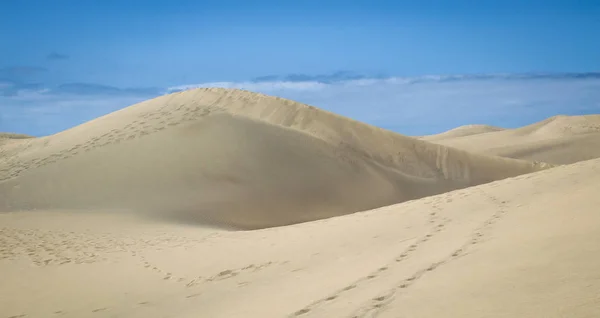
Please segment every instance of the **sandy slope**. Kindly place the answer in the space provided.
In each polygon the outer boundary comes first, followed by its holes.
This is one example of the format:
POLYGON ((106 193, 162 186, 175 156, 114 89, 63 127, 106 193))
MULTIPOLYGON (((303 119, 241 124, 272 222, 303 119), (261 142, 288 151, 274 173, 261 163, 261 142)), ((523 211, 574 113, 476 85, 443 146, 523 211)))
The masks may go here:
POLYGON ((0 211, 31 209, 128 209, 171 220, 247 228, 260 228, 308 221, 365 210, 544 169, 549 165, 469 153, 393 133, 292 101, 238 90, 214 89, 199 89, 164 96, 135 105, 54 135, 0 146, 0 211))
POLYGON ((25 134, 5 133, 0 132, 0 146, 5 146, 9 144, 16 143, 18 143, 20 140, 25 139, 34 138, 33 136, 25 135, 25 134))
POLYGON ((600 157, 600 115, 588 115, 584 116, 556 116, 532 125, 514 129, 458 136, 452 134, 452 130, 446 133, 424 137, 423 139, 436 143, 475 152, 497 155, 505 157, 536 161, 550 162, 556 164, 567 164, 600 157))
POLYGON ((600 163, 599 159, 551 169, 365 212, 292 226, 244 232, 230 232, 152 221, 118 213, 88 213, 48 211, 0 213, 0 316, 5 317, 376 317, 507 317, 600 317, 600 223, 598 187, 600 180, 600 163))
MULTIPOLYGON (((455 317, 468 318, 491 317, 600 317, 600 195, 600 158, 539 171, 547 165, 470 153, 389 132, 291 101, 236 90, 208 89, 174 94, 141 103, 52 136, 1 143, 0 147, 0 216, 0 317, 130 317, 134 318, 191 317, 455 317), (253 228, 316 220, 499 179, 502 180, 362 212, 300 224, 249 231, 230 231, 207 226, 214 224, 253 228)), ((595 116, 578 118, 559 117, 519 129, 474 134, 437 140, 477 151, 492 142, 501 147, 555 159, 561 153, 579 158, 595 141, 595 116), (550 150, 538 150, 546 142, 550 150)))
POLYGON ((494 126, 474 124, 475 125, 469 125, 461 126, 439 134, 425 136, 421 137, 421 139, 429 141, 441 140, 445 139, 461 137, 480 134, 506 130, 503 128, 494 126))
POLYGON ((33 136, 22 134, 10 133, 6 133, 0 132, 0 139, 23 139, 34 138, 33 136))

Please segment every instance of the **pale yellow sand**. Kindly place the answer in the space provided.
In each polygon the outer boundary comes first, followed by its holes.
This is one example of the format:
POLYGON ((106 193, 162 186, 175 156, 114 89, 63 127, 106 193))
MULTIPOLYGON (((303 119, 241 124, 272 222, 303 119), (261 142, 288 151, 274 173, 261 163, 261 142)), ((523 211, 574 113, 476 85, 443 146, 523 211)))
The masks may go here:
POLYGON ((451 131, 441 134, 421 137, 422 139, 440 144, 476 152, 534 161, 540 161, 558 164, 567 164, 600 157, 600 115, 587 115, 585 116, 556 116, 535 124, 520 128, 497 131, 478 132, 474 131, 465 135, 455 135, 451 131))
POLYGON ((474 124, 470 125, 461 126, 439 134, 431 135, 420 137, 421 139, 429 141, 440 140, 455 138, 474 135, 505 130, 504 128, 494 126, 474 124))
POLYGON ((8 133, 4 133, 0 132, 0 147, 5 146, 12 143, 18 143, 22 139, 26 139, 33 138, 32 136, 21 134, 8 133))
POLYGON ((228 232, 138 219, 121 214, 38 211, 0 214, 0 259, 0 317, 177 317, 507 317, 600 317, 600 197, 597 192, 600 181, 600 159, 534 173, 366 212, 298 225, 246 232, 228 232))
POLYGON ((10 133, 6 133, 0 132, 0 140, 5 139, 23 139, 34 138, 34 137, 29 135, 23 134, 10 133))
MULTIPOLYGON (((175 94, 142 103, 53 136, 19 140, 0 145, 0 255, 0 317, 391 317, 561 317, 600 317, 600 195, 600 159, 556 167, 466 152, 387 132, 304 105, 266 96, 233 90, 209 89, 175 94), (362 212, 348 213, 495 180, 489 183, 362 212), (212 225, 254 228, 316 220, 322 220, 252 231, 229 231, 212 225)), ((535 134, 575 140, 586 134, 567 134, 558 126, 523 128, 523 146, 535 134)), ((563 145, 579 152, 578 142, 563 145)))
POLYGON ((308 221, 370 209, 543 169, 549 165, 464 152, 393 133, 305 105, 282 99, 238 90, 200 89, 164 96, 132 106, 52 136, 25 140, 0 147, 0 211, 32 209, 127 209, 171 220, 243 228, 260 228, 308 221))

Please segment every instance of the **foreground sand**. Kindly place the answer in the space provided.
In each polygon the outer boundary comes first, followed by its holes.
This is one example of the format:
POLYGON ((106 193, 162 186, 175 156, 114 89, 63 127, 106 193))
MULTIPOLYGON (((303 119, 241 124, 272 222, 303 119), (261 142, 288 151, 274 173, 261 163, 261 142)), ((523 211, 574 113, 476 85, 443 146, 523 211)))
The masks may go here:
POLYGON ((600 160, 592 160, 365 212, 298 225, 245 232, 231 232, 150 221, 116 213, 37 211, 0 214, 0 273, 0 317, 412 317, 600 317, 600 221, 598 187, 600 183, 600 160))

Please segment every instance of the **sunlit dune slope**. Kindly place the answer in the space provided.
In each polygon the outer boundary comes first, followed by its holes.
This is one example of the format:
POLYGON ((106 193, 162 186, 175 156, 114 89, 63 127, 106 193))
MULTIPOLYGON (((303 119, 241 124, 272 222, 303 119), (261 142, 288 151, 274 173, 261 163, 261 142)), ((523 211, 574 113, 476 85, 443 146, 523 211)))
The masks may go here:
POLYGON ((480 125, 476 124, 474 125, 469 125, 461 126, 439 134, 424 136, 420 138, 428 141, 442 140, 447 139, 474 135, 505 130, 504 128, 486 125, 480 125))
POLYGON ((497 155, 505 157, 535 161, 540 161, 558 164, 567 164, 600 157, 600 115, 587 115, 583 116, 556 116, 534 124, 519 128, 464 136, 452 136, 449 132, 437 135, 427 136, 422 138, 436 143, 475 152, 497 155))
POLYGON ((258 228, 296 223, 355 212, 544 169, 550 165, 469 153, 405 136, 371 126, 306 105, 283 99, 245 91, 213 88, 193 90, 167 95, 131 106, 51 136, 24 140, 0 147, 0 210, 102 208, 132 210, 171 220, 244 228, 258 228))

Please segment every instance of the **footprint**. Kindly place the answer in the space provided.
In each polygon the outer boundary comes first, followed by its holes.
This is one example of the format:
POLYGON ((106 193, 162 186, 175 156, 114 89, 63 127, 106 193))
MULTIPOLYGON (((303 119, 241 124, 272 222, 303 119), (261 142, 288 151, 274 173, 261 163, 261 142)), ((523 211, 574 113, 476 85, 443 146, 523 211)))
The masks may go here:
POLYGON ((221 272, 217 275, 221 277, 228 275, 230 275, 234 272, 231 270, 225 270, 221 272))
POLYGON ((309 309, 306 308, 302 309, 294 313, 295 316, 299 316, 307 313, 311 310, 309 309))

